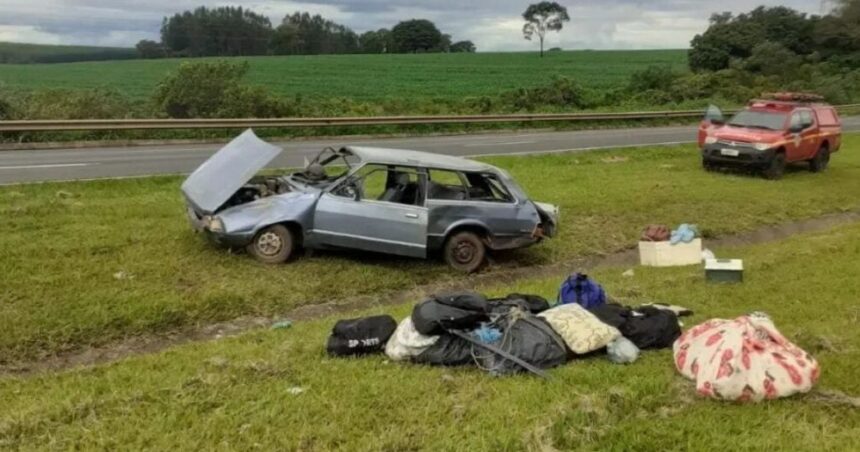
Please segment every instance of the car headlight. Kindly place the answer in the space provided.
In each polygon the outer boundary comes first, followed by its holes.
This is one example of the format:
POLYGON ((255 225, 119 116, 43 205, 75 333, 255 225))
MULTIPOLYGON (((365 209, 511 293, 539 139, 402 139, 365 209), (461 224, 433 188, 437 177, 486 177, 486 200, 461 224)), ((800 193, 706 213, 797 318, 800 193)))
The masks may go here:
POLYGON ((754 148, 759 151, 764 151, 771 148, 773 146, 769 143, 754 143, 754 148))
POLYGON ((717 142, 719 140, 715 137, 711 136, 707 136, 704 141, 705 144, 713 144, 717 142))
POLYGON ((207 224, 208 229, 212 232, 221 233, 225 230, 223 221, 217 217, 208 217, 207 224))

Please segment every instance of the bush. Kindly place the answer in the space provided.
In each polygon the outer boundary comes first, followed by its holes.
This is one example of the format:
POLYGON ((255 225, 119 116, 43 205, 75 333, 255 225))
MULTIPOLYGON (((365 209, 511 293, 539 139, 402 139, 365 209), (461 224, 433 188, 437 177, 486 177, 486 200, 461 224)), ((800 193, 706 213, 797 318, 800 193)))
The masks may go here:
POLYGON ((502 94, 502 100, 516 110, 533 110, 541 106, 585 108, 594 104, 589 99, 590 93, 574 80, 566 77, 556 76, 549 85, 530 88, 522 88, 502 94))
POLYGON ((671 90, 677 79, 681 78, 683 74, 679 73, 669 66, 650 66, 643 70, 633 73, 628 84, 628 89, 634 93, 655 90, 667 91, 671 90))
POLYGON ((15 117, 14 112, 13 104, 11 100, 5 97, 0 97, 0 120, 10 120, 15 117))
POLYGON ((157 110, 169 117, 178 118, 260 117, 271 117, 283 115, 287 110, 286 106, 262 87, 244 85, 242 81, 249 69, 249 62, 234 63, 223 61, 213 62, 186 62, 181 64, 176 72, 168 75, 157 85, 153 98, 157 110))
POLYGON ((118 92, 113 90, 100 89, 80 90, 51 89, 32 92, 24 96, 18 115, 23 119, 114 119, 130 117, 133 110, 128 99, 118 92))

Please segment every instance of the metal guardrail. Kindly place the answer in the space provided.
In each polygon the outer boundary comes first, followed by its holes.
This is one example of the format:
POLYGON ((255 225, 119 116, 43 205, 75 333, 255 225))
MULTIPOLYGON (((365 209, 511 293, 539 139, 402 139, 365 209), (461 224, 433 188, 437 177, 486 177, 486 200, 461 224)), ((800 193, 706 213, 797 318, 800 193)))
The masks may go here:
MULTIPOLYGON (((170 129, 213 129, 236 128, 282 128, 375 125, 444 124, 465 123, 547 122, 570 121, 638 120, 667 118, 694 118, 703 116, 703 110, 687 110, 682 111, 627 112, 623 113, 578 113, 487 115, 434 116, 393 116, 359 117, 303 118, 220 119, 120 119, 98 120, 44 120, 0 121, 0 132, 51 131, 113 130, 170 129)), ((836 106, 840 109, 860 107, 860 103, 836 106)))

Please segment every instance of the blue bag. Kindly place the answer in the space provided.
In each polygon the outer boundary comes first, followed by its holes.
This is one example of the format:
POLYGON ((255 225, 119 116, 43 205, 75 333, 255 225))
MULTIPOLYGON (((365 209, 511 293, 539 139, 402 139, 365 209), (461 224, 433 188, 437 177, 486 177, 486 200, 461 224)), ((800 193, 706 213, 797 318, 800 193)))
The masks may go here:
POLYGON ((604 290, 601 285, 588 278, 587 274, 576 273, 569 276, 562 284, 559 291, 558 300, 559 304, 577 303, 587 309, 590 309, 605 304, 606 298, 604 290))

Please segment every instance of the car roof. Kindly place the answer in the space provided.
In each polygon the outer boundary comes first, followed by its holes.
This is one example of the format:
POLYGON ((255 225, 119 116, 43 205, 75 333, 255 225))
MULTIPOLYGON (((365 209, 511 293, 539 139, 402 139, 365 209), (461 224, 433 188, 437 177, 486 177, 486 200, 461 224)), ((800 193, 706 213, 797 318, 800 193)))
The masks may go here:
POLYGON ((356 156, 366 163, 377 163, 393 165, 414 166, 461 171, 479 172, 486 171, 494 171, 498 169, 491 165, 459 157, 433 153, 409 150, 358 146, 347 146, 342 149, 356 156))
POLYGON ((784 101, 760 99, 757 99, 750 102, 747 109, 758 111, 772 111, 789 112, 799 108, 812 108, 816 109, 830 107, 828 104, 816 102, 784 101))

